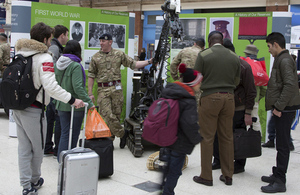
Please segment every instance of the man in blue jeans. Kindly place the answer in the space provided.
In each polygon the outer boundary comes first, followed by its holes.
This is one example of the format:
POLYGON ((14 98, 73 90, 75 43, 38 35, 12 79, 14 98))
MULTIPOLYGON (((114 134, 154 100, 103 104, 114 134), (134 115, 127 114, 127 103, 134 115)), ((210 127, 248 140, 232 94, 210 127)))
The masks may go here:
MULTIPOLYGON (((268 134, 268 139, 269 139, 267 143, 262 144, 262 147, 270 148, 274 148, 275 147, 275 143, 274 141, 276 137, 275 119, 275 118, 272 115, 268 123, 268 130, 267 128, 268 134)), ((292 137, 290 138, 289 147, 290 151, 293 151, 294 149, 293 141, 292 137)))

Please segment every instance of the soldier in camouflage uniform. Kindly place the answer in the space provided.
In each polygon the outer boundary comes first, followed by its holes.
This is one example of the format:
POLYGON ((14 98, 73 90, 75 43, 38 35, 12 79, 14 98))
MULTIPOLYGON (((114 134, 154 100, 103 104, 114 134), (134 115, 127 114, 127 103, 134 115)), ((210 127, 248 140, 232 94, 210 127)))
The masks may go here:
POLYGON ((92 91, 95 78, 98 86, 98 96, 97 103, 100 109, 100 113, 106 122, 111 131, 112 135, 116 136, 121 138, 120 144, 120 148, 124 148, 126 143, 126 138, 129 132, 125 132, 123 128, 120 123, 120 118, 122 110, 123 102, 123 94, 121 82, 121 70, 120 72, 121 65, 134 69, 142 68, 152 63, 152 59, 144 61, 135 61, 130 57, 123 52, 112 48, 112 36, 109 34, 104 34, 99 37, 101 47, 100 51, 93 55, 90 64, 88 72, 88 93, 93 102, 95 101, 92 91))
MULTIPOLYGON (((198 56, 198 53, 204 49, 205 45, 205 41, 203 38, 199 38, 193 43, 195 44, 191 47, 184 48, 184 49, 180 51, 176 57, 175 57, 170 65, 170 73, 174 81, 179 80, 178 72, 178 68, 179 64, 183 63, 187 65, 188 68, 190 68, 194 69, 195 63, 198 56)), ((200 91, 197 91, 195 95, 197 102, 198 107, 199 107, 200 91)))
POLYGON ((3 33, 1 33, 0 36, 0 66, 1 76, 0 76, 1 78, 6 67, 3 65, 8 65, 10 62, 10 45, 11 44, 7 43, 7 35, 3 33))
POLYGON ((170 66, 170 72, 173 79, 174 81, 179 80, 178 72, 178 68, 179 64, 183 63, 187 65, 188 68, 190 68, 194 69, 195 63, 199 52, 204 49, 205 44, 205 40, 202 38, 200 38, 195 41, 193 46, 185 48, 178 53, 178 54, 173 60, 170 66))

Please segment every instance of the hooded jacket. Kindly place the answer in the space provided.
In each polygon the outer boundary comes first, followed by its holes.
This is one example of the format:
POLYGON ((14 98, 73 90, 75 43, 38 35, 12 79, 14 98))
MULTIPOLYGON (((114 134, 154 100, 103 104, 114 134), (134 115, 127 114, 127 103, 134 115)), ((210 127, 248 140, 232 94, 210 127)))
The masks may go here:
POLYGON ((187 154, 191 154, 193 150, 195 145, 199 143, 202 139, 202 138, 199 132, 197 105, 195 98, 193 89, 190 87, 180 82, 173 82, 175 83, 170 83, 163 89, 162 94, 162 98, 173 99, 178 99, 179 103, 179 108, 180 112, 178 124, 178 128, 177 139, 175 143, 168 148, 178 152, 187 154))
POLYGON ((265 107, 266 105, 266 110, 270 110, 274 108, 279 111, 288 110, 295 110, 299 109, 300 105, 300 98, 298 85, 298 81, 297 70, 295 62, 290 55, 288 50, 284 50, 275 57, 273 66, 270 78, 268 83, 266 96, 265 100, 266 102, 265 107))
MULTIPOLYGON (((35 89, 39 89, 41 84, 45 90, 45 105, 48 105, 50 101, 50 96, 65 103, 73 104, 75 100, 70 93, 61 88, 58 84, 55 78, 54 72, 54 68, 52 56, 48 52, 48 47, 44 43, 31 39, 19 39, 15 46, 16 54, 21 54, 25 57, 33 55, 32 60, 32 75, 35 89)), ((36 101, 43 103, 43 90, 41 89, 36 97, 36 101)))
MULTIPOLYGON (((55 71, 55 76, 57 81, 62 87, 62 88, 71 93, 74 98, 80 99, 89 104, 88 108, 92 107, 94 105, 88 95, 86 91, 85 84, 83 80, 83 73, 81 65, 77 62, 72 61, 69 57, 63 56, 61 56, 58 60, 54 67, 55 71)), ((56 101, 55 103, 56 105, 56 109, 62 111, 71 111, 71 106, 65 103, 60 101, 56 101)), ((85 109, 83 108, 79 108, 81 109, 76 109, 76 111, 81 111, 85 109)))
POLYGON ((64 47, 61 44, 56 38, 53 38, 51 42, 51 47, 50 45, 49 50, 53 55, 53 61, 55 64, 63 52, 64 47))

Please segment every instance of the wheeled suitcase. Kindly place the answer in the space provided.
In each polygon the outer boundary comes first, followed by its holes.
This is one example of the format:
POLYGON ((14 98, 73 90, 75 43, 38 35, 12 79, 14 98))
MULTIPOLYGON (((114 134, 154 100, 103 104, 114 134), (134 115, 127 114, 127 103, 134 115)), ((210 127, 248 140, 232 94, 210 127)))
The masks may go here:
MULTIPOLYGON (((60 154, 59 165, 58 184, 57 195, 69 195, 82 194, 97 195, 98 176, 99 168, 99 157, 97 153, 90 149, 82 147, 78 147, 70 150, 71 146, 72 131, 74 108, 72 105, 71 117, 69 141, 69 150, 62 151, 60 154)), ((83 141, 85 136, 85 129, 87 109, 88 104, 85 102, 85 113, 83 131, 83 141)), ((82 144, 84 147, 84 142, 82 144)))
POLYGON ((85 148, 89 148, 96 152, 99 156, 100 158, 99 177, 99 178, 108 177, 112 175, 113 175, 114 171, 113 162, 113 149, 114 151, 113 141, 109 138, 96 138, 98 139, 93 139, 85 140, 85 144, 84 146, 85 148))

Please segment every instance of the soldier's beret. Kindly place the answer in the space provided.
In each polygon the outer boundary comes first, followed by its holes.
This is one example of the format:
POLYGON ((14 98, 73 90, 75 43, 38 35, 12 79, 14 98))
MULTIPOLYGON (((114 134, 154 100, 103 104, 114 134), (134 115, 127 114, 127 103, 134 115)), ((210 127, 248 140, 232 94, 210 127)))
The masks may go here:
POLYGON ((109 34, 104 34, 100 36, 99 39, 110 40, 112 40, 112 36, 109 34))

